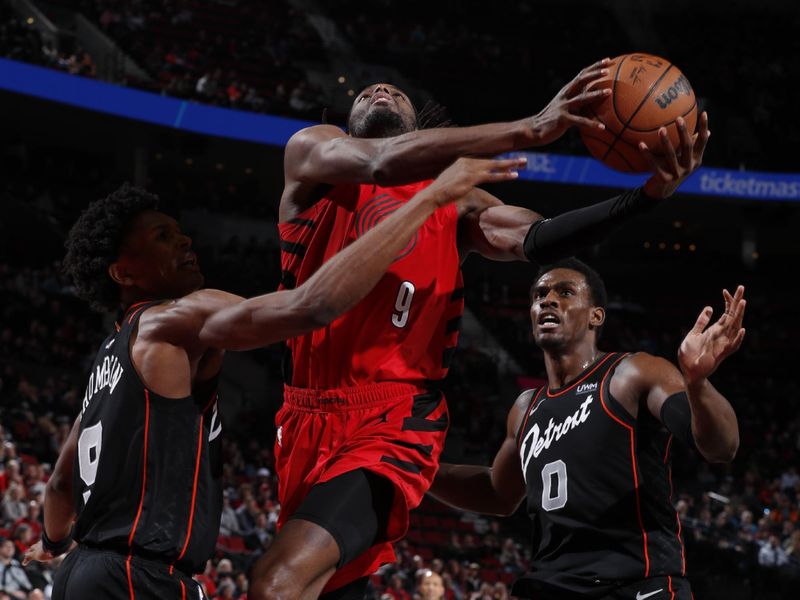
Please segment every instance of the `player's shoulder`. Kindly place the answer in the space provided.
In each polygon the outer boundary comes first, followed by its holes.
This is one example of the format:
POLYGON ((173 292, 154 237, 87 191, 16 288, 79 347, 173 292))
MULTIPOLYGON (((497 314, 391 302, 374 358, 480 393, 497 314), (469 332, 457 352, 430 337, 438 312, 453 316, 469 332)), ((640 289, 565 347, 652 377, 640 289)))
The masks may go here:
POLYGON ((622 379, 628 382, 638 382, 645 383, 652 382, 660 378, 665 372, 672 371, 677 368, 667 359, 642 351, 626 353, 615 367, 614 378, 618 380, 622 379))
POLYGON ((618 369, 625 366, 638 369, 649 368, 656 366, 671 365, 670 361, 662 357, 643 351, 621 353, 621 359, 619 362, 618 369))
POLYGON ((520 428, 527 412, 539 388, 531 388, 524 391, 517 396, 509 412, 507 425, 510 432, 516 433, 520 428))
POLYGON ((336 126, 327 124, 321 124, 303 128, 292 135, 287 143, 286 150, 289 151, 306 149, 315 144, 341 137, 346 137, 347 135, 343 130, 336 126))

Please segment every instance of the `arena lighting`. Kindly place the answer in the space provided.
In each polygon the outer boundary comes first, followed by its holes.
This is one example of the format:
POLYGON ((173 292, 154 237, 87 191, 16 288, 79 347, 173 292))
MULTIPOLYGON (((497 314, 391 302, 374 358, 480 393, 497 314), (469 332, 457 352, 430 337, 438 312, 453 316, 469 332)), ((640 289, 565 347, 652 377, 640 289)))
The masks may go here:
MULTIPOLYGON (((314 123, 300 120, 221 108, 127 88, 15 61, 0 58, 0 89, 139 121, 201 134, 253 142, 282 147, 295 132, 314 123)), ((800 201, 800 173, 766 173, 702 167, 680 187, 679 193, 714 196, 747 200, 800 201)), ((520 179, 576 185, 587 185, 617 188, 629 188, 642 184, 647 175, 627 175, 612 170, 596 160, 587 157, 531 152, 512 154, 528 157, 527 165, 520 172, 520 179)), ((356 92, 350 88, 347 93, 352 97, 356 92)))
POLYGON ((708 497, 713 500, 720 502, 724 504, 730 504, 730 498, 726 496, 719 494, 715 492, 708 492, 708 497))

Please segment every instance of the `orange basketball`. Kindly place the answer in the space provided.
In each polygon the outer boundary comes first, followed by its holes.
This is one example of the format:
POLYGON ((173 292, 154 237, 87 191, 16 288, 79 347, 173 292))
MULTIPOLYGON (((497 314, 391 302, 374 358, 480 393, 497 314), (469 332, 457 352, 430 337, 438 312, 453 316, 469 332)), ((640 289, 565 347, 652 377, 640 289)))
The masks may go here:
POLYGON ((679 135, 675 121, 679 116, 684 118, 689 132, 694 133, 697 120, 697 104, 694 92, 688 80, 678 68, 667 60, 653 55, 634 53, 616 57, 608 68, 610 75, 591 85, 592 89, 599 87, 610 87, 613 94, 589 109, 589 115, 603 123, 607 127, 603 130, 580 127, 582 140, 592 155, 610 167, 623 172, 644 172, 649 170, 649 165, 638 149, 639 142, 644 141, 653 152, 659 154, 661 146, 658 137, 659 127, 666 127, 671 141, 677 152, 679 148, 679 135))

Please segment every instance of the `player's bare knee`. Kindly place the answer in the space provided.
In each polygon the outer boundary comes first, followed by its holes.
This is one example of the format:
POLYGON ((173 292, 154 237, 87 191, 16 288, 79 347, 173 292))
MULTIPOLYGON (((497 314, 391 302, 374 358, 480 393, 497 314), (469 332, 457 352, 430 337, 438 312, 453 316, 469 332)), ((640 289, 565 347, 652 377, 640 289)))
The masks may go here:
POLYGON ((290 566, 275 561, 255 576, 250 587, 249 596, 252 600, 296 600, 300 598, 303 591, 307 585, 297 571, 290 566))

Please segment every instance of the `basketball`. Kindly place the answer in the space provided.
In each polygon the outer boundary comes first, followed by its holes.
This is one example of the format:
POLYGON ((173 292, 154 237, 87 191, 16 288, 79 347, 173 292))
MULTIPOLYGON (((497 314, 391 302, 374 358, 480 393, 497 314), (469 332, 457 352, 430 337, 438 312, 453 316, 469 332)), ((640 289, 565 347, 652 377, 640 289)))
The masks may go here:
POLYGON ((680 144, 679 132, 675 122, 678 117, 684 117, 689 132, 694 133, 697 120, 697 103, 692 86, 679 68, 667 60, 650 54, 634 53, 616 57, 608 68, 610 74, 590 87, 610 87, 612 94, 589 110, 589 115, 605 125, 605 131, 587 127, 580 127, 582 140, 592 155, 613 169, 633 173, 650 171, 649 164, 638 148, 639 142, 644 142, 655 154, 659 154, 661 146, 658 136, 658 129, 666 126, 670 140, 677 152, 680 144))

